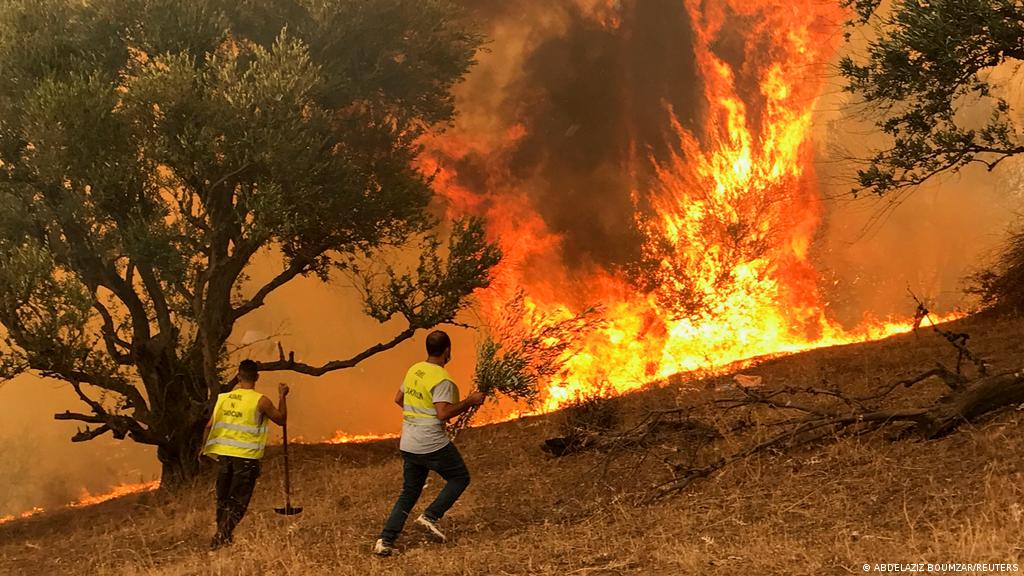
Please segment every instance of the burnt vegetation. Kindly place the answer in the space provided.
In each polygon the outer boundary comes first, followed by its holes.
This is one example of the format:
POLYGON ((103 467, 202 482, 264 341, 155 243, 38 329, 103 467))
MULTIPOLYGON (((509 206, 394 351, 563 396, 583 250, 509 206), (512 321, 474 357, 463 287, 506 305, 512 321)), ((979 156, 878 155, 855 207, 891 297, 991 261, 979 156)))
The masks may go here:
POLYGON ((605 382, 580 394, 560 412, 559 430, 562 436, 546 439, 541 449, 555 456, 561 456, 589 448, 601 436, 614 432, 621 422, 621 414, 613 398, 614 390, 605 382))

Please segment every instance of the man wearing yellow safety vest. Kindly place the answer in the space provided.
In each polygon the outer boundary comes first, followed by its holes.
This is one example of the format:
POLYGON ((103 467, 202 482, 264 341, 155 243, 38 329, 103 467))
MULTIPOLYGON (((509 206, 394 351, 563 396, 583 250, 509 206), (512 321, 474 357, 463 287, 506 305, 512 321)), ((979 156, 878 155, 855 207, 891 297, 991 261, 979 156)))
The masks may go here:
POLYGON ((390 556, 394 551, 394 544, 402 530, 409 514, 419 498, 430 470, 438 473, 447 482, 434 501, 414 522, 436 540, 445 541, 446 537, 437 524, 469 485, 470 475, 459 452, 449 439, 444 426, 445 422, 484 402, 484 394, 475 391, 460 403, 458 390, 445 368, 451 357, 451 340, 444 331, 433 331, 426 339, 427 360, 412 365, 394 399, 403 410, 403 424, 399 450, 403 459, 403 488, 374 547, 374 553, 379 556, 390 556))
POLYGON ((213 550, 232 543, 234 529, 245 514, 260 472, 260 460, 263 456, 267 437, 267 419, 283 426, 287 417, 286 397, 290 389, 283 383, 279 384, 279 409, 265 396, 254 389, 259 376, 257 364, 251 360, 243 360, 239 366, 236 386, 229 392, 219 394, 204 436, 206 441, 202 454, 218 460, 219 470, 216 485, 217 504, 216 509, 217 531, 210 546, 213 550))

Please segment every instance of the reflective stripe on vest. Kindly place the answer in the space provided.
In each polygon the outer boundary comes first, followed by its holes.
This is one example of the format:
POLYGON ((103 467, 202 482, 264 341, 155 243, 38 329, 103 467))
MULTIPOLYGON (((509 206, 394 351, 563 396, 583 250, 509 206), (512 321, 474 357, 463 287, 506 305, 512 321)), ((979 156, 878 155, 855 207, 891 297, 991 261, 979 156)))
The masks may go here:
POLYGON ((267 436, 267 425, 263 416, 259 411, 258 404, 263 395, 251 389, 237 389, 219 395, 214 410, 211 431, 204 449, 204 453, 213 456, 220 455, 251 459, 263 458, 267 436))
POLYGON ((215 429, 222 429, 246 432, 252 434, 260 434, 267 430, 266 425, 258 426, 254 426, 221 422, 216 422, 212 428, 215 429))
POLYGON ((419 362, 410 368, 403 382, 403 418, 405 422, 416 425, 421 424, 437 424, 437 413, 433 402, 432 391, 440 382, 452 379, 443 367, 427 362, 419 362))
POLYGON ((211 439, 206 445, 207 447, 216 446, 227 446, 239 448, 246 450, 262 450, 263 446, 257 443, 249 443, 222 437, 211 439))

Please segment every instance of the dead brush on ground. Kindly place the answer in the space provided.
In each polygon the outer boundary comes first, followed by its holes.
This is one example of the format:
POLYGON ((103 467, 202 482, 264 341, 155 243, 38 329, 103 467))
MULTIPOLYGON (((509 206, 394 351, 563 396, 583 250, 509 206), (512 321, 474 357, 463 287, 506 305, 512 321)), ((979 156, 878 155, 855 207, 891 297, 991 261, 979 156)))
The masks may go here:
POLYGON ((578 394, 573 402, 560 413, 560 425, 562 432, 567 436, 584 436, 595 433, 606 433, 618 427, 622 419, 621 408, 613 400, 614 390, 609 383, 604 382, 591 388, 585 393, 578 394))
POLYGON ((559 437, 546 439, 541 449, 555 456, 560 456, 585 449, 597 439, 612 432, 619 426, 622 419, 619 406, 612 397, 614 390, 607 381, 590 388, 587 393, 578 393, 573 401, 559 413, 559 437))
POLYGON ((544 449, 557 457, 585 450, 604 451, 604 471, 615 468, 635 471, 648 462, 660 463, 668 473, 650 487, 637 486, 647 503, 684 491, 693 483, 732 465, 762 454, 785 454, 796 449, 890 429, 893 440, 916 436, 930 439, 946 436, 963 424, 1024 402, 1024 369, 1018 368, 991 374, 988 363, 968 347, 969 334, 947 330, 931 322, 928 309, 917 298, 917 325, 928 322, 933 332, 945 340, 956 352, 955 371, 936 361, 935 367, 909 378, 881 383, 866 393, 857 394, 823 381, 817 385, 783 385, 764 389, 746 384, 738 375, 732 392, 717 394, 703 402, 650 411, 635 425, 627 429, 592 429, 567 430, 563 436, 546 440, 544 449), (945 392, 924 403, 906 403, 899 392, 936 378, 946 386, 945 392))

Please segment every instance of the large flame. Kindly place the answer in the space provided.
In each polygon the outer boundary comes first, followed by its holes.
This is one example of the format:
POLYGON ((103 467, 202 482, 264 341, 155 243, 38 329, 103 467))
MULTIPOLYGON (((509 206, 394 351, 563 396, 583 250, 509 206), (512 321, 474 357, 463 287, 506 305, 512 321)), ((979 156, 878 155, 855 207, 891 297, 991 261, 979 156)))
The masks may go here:
MULTIPOLYGON (((719 368, 747 358, 878 338, 912 329, 912 321, 883 322, 867 321, 854 330, 845 330, 829 318, 808 253, 821 217, 809 142, 813 109, 836 46, 841 10, 833 3, 810 0, 683 0, 693 28, 697 70, 702 78, 705 104, 702 129, 691 133, 671 113, 674 152, 659 161, 636 145, 627 171, 633 176, 635 221, 644 238, 642 276, 597 267, 569 269, 560 262, 560 236, 551 232, 526 195, 505 176, 504 158, 526 132, 518 123, 489 135, 459 124, 443 136, 428 141, 423 169, 437 173, 436 188, 448 201, 450 215, 479 214, 487 218, 490 232, 506 253, 494 286, 480 296, 483 319, 498 317, 512 290, 525 289, 528 305, 551 315, 568 316, 582 304, 599 303, 605 307, 607 324, 590 335, 581 352, 569 361, 568 376, 548 385, 543 410, 555 409, 580 394, 600 388, 622 392, 680 372, 719 368), (486 182, 472 189, 460 183, 458 165, 471 155, 488 159, 486 182), (713 50, 725 32, 743 37, 742 64, 729 63, 713 50)), ((602 19, 609 26, 620 25, 604 11, 602 19)))

